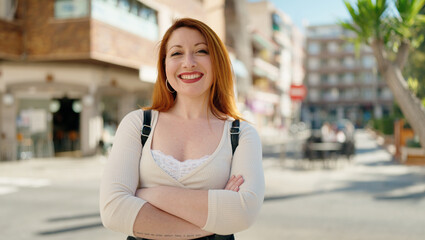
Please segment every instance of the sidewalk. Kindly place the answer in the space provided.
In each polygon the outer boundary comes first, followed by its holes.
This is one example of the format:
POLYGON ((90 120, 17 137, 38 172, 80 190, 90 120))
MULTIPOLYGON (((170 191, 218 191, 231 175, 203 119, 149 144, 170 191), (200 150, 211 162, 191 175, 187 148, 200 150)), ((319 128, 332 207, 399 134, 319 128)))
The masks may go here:
POLYGON ((80 158, 67 157, 31 159, 14 161, 0 162, 0 177, 33 178, 44 178, 54 180, 68 181, 88 179, 100 179, 102 173, 103 165, 107 158, 97 154, 96 156, 80 158))

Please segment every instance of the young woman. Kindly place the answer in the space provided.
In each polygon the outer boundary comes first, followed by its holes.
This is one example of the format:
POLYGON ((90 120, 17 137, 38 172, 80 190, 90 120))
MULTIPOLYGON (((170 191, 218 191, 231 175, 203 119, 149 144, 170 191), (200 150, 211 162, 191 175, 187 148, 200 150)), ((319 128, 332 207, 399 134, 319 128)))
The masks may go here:
POLYGON ((142 146, 140 135, 143 124, 143 110, 137 110, 130 113, 120 123, 103 175, 100 192, 100 206, 102 222, 107 228, 143 239, 234 239, 233 234, 248 228, 254 221, 259 212, 264 196, 264 177, 262 165, 262 153, 260 139, 255 129, 246 122, 242 121, 239 129, 239 144, 233 154, 232 150, 230 130, 235 119, 241 119, 235 104, 231 64, 224 45, 216 34, 205 24, 195 19, 185 18, 176 21, 165 34, 160 45, 158 61, 158 77, 154 88, 153 103, 150 109, 152 113, 152 128, 146 143, 142 146))

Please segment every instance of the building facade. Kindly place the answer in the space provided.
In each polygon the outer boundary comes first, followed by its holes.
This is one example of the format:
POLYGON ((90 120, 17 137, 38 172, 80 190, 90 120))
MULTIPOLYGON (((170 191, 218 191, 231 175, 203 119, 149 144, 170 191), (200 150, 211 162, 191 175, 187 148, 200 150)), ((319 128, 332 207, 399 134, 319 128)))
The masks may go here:
POLYGON ((96 154, 99 148, 99 143, 104 146, 110 144, 118 123, 128 112, 149 104, 156 75, 156 52, 160 38, 175 18, 190 16, 206 22, 224 39, 225 32, 223 14, 223 1, 195 0, 180 1, 166 0, 42 0, 5 0, 0 2, 0 128, 1 132, 0 147, 0 160, 23 159, 33 157, 49 157, 65 155, 84 156, 96 154), (222 16, 218 21, 212 21, 216 16, 222 16))
POLYGON ((344 29, 338 25, 321 25, 307 27, 307 34, 306 49, 307 53, 306 62, 306 83, 308 90, 308 95, 303 103, 302 112, 302 120, 308 123, 313 128, 319 128, 324 121, 335 122, 342 119, 347 119, 354 123, 357 127, 362 127, 372 118, 378 118, 391 113, 393 102, 393 97, 390 90, 384 81, 377 72, 376 62, 371 49, 366 46, 361 46, 357 54, 354 45, 348 39, 354 37, 353 33, 344 29))
POLYGON ((304 75, 303 60, 304 56, 303 43, 303 36, 287 15, 275 7, 271 2, 265 1, 259 2, 251 2, 248 6, 250 18, 249 28, 250 28, 253 53, 252 75, 253 77, 253 93, 248 101, 259 122, 259 126, 267 128, 272 131, 282 135, 284 134, 280 131, 274 131, 277 129, 287 129, 296 119, 295 114, 299 112, 299 103, 290 101, 289 92, 291 84, 302 84, 304 75))

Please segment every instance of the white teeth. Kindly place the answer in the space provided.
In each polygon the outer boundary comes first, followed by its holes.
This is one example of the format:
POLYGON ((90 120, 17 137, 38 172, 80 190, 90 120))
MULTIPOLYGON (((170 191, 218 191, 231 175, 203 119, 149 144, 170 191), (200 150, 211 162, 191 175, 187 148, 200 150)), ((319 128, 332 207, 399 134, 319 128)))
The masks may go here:
POLYGON ((184 79, 193 79, 198 78, 202 75, 200 74, 192 74, 188 75, 181 75, 181 78, 184 79))

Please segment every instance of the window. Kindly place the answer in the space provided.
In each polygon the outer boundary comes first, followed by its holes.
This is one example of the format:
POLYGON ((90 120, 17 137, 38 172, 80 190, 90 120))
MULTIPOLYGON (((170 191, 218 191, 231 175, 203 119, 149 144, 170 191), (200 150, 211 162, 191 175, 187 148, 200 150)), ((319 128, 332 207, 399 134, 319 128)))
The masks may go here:
POLYGON ((320 52, 327 52, 327 44, 325 43, 321 43, 320 48, 320 52))
POLYGON ((318 85, 320 81, 320 76, 317 74, 310 74, 308 78, 308 81, 309 85, 318 85))
POLYGON ((91 11, 91 16, 92 18, 106 23, 121 29, 138 35, 145 38, 155 41, 158 39, 159 30, 157 16, 157 11, 137 0, 91 0, 91 11))
POLYGON ((272 20, 273 30, 278 31, 282 30, 281 29, 282 20, 281 19, 279 15, 275 13, 273 13, 272 16, 272 20))
POLYGON ((340 89, 340 99, 343 100, 351 100, 350 98, 350 94, 348 90, 346 90, 340 89))
POLYGON ((338 76, 335 74, 331 74, 330 73, 329 78, 328 80, 330 84, 337 84, 338 82, 338 76))
POLYGON ((130 0, 118 0, 118 7, 123 10, 128 11, 130 11, 130 0))
POLYGON ((383 88, 379 90, 378 91, 378 92, 380 99, 385 100, 391 100, 393 97, 391 90, 387 88, 383 88))
POLYGON ((309 44, 308 48, 308 52, 311 54, 316 54, 320 52, 320 44, 316 43, 317 42, 313 42, 309 44))
POLYGON ((308 60, 308 65, 309 69, 318 69, 320 65, 320 63, 318 59, 316 58, 312 58, 308 60))
POLYGON ((375 64, 375 60, 373 56, 364 56, 362 59, 362 63, 363 67, 368 68, 372 68, 375 64))
POLYGON ((363 75, 363 82, 369 84, 374 82, 374 77, 373 73, 369 72, 365 72, 363 75))
POLYGON ((343 82, 346 84, 350 84, 354 83, 354 75, 350 73, 346 73, 344 76, 343 82))
POLYGON ((338 51, 339 50, 339 46, 338 43, 334 42, 332 42, 328 44, 327 49, 328 51, 333 53, 338 51))
POLYGON ((157 12, 151 8, 144 5, 140 3, 139 4, 139 13, 138 15, 142 18, 152 23, 158 24, 157 23, 157 12))
POLYGON ((320 100, 320 92, 316 89, 312 89, 308 91, 309 99, 311 101, 316 101, 320 100))
POLYGON ((351 43, 346 43, 344 46, 344 50, 347 52, 354 52, 354 45, 351 43))
POLYGON ((16 0, 2 0, 4 1, 0 1, 0 19, 11 20, 13 20, 16 10, 17 4, 16 0))
POLYGON ((361 94, 362 99, 367 100, 372 100, 374 97, 374 91, 373 93, 372 89, 368 89, 369 88, 365 89, 362 89, 362 94, 361 94))
POLYGON ((55 0, 54 9, 54 14, 55 18, 63 19, 72 18, 78 18, 87 17, 89 12, 89 1, 85 0, 55 0))
POLYGON ((141 6, 141 3, 140 2, 136 0, 132 0, 131 3, 130 9, 130 13, 131 13, 137 16, 139 14, 139 10, 141 6))
POLYGON ((326 101, 334 101, 338 100, 339 94, 339 92, 337 88, 334 88, 327 90, 323 92, 323 99, 326 101))
POLYGON ((344 63, 344 66, 350 68, 354 67, 355 65, 355 61, 353 57, 347 57, 343 59, 344 63))
POLYGON ((321 59, 320 62, 320 67, 325 68, 329 66, 328 64, 328 60, 326 59, 321 59))
POLYGON ((349 89, 345 90, 344 97, 344 99, 348 100, 352 100, 358 98, 359 93, 358 89, 354 89, 356 88, 352 89, 349 89))
POLYGON ((321 84, 324 84, 325 85, 329 83, 328 75, 324 74, 322 75, 321 76, 321 84))
POLYGON ((340 64, 338 60, 339 59, 332 58, 334 59, 330 59, 329 62, 329 66, 332 67, 339 67, 339 63, 340 64))

